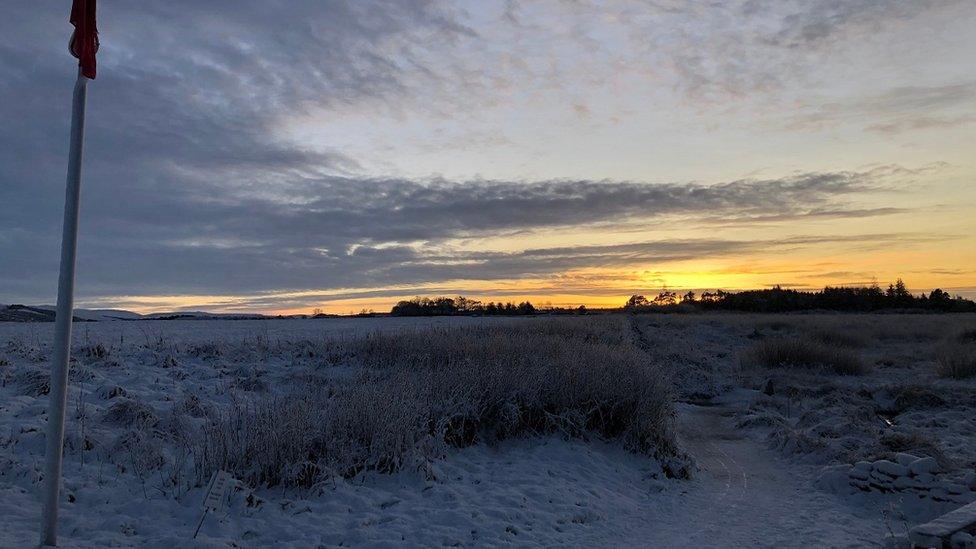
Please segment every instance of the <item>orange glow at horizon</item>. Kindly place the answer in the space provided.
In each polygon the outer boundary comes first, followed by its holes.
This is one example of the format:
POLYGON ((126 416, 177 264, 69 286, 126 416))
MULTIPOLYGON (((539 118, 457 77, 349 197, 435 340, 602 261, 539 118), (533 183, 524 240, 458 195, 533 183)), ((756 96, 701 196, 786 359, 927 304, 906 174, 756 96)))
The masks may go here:
MULTIPOLYGON (((968 297, 976 296, 976 286, 970 277, 953 274, 931 274, 927 276, 881 272, 872 275, 865 280, 847 280, 835 277, 795 278, 805 268, 776 263, 726 266, 712 263, 699 265, 703 270, 596 270, 568 273, 557 278, 483 282, 463 281, 469 291, 440 291, 439 287, 450 287, 450 283, 388 291, 383 295, 370 296, 371 289, 286 292, 252 295, 210 295, 122 296, 82 303, 87 308, 101 308, 109 305, 143 314, 196 310, 214 312, 258 313, 272 315, 310 314, 315 308, 330 314, 354 314, 362 311, 387 312, 397 301, 414 297, 455 296, 460 295, 483 302, 514 302, 529 301, 538 307, 577 307, 581 305, 595 309, 621 307, 632 294, 652 296, 665 289, 677 292, 716 290, 736 291, 767 288, 777 285, 805 290, 818 290, 830 286, 879 284, 883 288, 900 276, 914 293, 926 292, 938 287, 968 297), (303 302, 290 307, 263 306, 255 303, 256 299, 286 302, 298 300, 303 302), (335 294, 333 299, 322 294, 335 294), (563 282, 569 289, 560 289, 563 282), (360 294, 355 297, 345 297, 350 294, 360 294)), ((829 267, 834 263, 821 263, 819 267, 829 267)))
MULTIPOLYGON (((542 229, 481 239, 448 241, 442 248, 451 251, 491 252, 484 261, 488 273, 494 260, 523 257, 568 258, 567 264, 574 264, 576 249, 583 247, 581 267, 546 270, 510 279, 439 279, 436 260, 425 267, 431 281, 412 284, 314 288, 231 294, 105 296, 90 300, 79 299, 79 307, 128 309, 140 313, 192 311, 280 314, 307 314, 317 308, 333 314, 359 313, 363 309, 386 313, 397 301, 418 296, 464 296, 484 302, 529 301, 538 306, 605 308, 621 306, 631 294, 656 295, 663 287, 682 293, 687 291, 764 289, 775 285, 815 291, 827 286, 877 285, 885 287, 900 277, 915 294, 936 288, 967 297, 976 297, 976 238, 971 215, 976 198, 975 190, 949 178, 943 182, 908 187, 886 199, 889 206, 915 206, 881 217, 824 220, 816 216, 781 222, 748 223, 717 229, 708 223, 688 218, 665 219, 642 227, 637 221, 615 226, 566 226, 557 231, 542 229)), ((446 258, 445 271, 451 267, 451 253, 419 247, 418 252, 446 258)))

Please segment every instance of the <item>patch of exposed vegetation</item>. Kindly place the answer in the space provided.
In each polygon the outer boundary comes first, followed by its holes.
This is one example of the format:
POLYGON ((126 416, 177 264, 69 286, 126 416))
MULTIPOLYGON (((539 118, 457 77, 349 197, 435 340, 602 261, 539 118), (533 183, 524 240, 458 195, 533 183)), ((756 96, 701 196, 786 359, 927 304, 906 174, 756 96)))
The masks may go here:
POLYGON ((964 379, 976 376, 976 343, 957 343, 949 342, 940 347, 937 352, 936 372, 940 377, 958 379, 964 379))
POLYGON ((788 368, 825 369, 841 375, 860 375, 868 372, 868 367, 856 353, 798 337, 774 338, 760 340, 745 351, 742 356, 742 361, 745 366, 768 368, 788 368))
POLYGON ((215 468, 223 466, 254 485, 310 485, 332 475, 352 476, 364 470, 391 472, 406 467, 424 468, 426 463, 452 448, 528 435, 559 434, 569 437, 595 436, 619 441, 632 452, 665 457, 677 454, 672 428, 673 411, 670 381, 647 363, 646 356, 631 344, 617 318, 580 324, 551 321, 499 326, 374 335, 346 342, 356 374, 350 382, 327 386, 310 376, 289 395, 264 395, 240 402, 226 411, 210 414, 193 447, 199 478, 204 478, 215 468))

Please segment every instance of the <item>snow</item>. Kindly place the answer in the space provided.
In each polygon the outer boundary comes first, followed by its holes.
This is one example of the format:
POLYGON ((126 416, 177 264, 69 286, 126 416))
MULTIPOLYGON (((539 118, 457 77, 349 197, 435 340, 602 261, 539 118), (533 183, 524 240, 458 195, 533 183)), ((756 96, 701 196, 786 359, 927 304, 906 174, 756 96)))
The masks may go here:
MULTIPOLYGON (((955 542, 965 542, 972 543, 972 536, 965 532, 960 531, 976 525, 976 503, 970 503, 925 524, 917 526, 910 531, 909 539, 918 545, 924 547, 941 547, 942 541, 951 538, 955 542), (962 534, 957 536, 953 534, 962 534)), ((968 545, 960 545, 965 547, 968 545)))
MULTIPOLYGON (((271 357, 236 365, 206 355, 207 346, 260 339, 293 342, 328 336, 353 337, 371 332, 453 327, 484 322, 537 322, 545 319, 425 318, 144 321, 77 324, 69 407, 61 529, 62 547, 206 547, 461 546, 870 547, 959 505, 919 499, 893 487, 901 478, 940 484, 947 495, 966 487, 974 453, 968 425, 955 420, 973 412, 959 395, 972 389, 969 382, 949 382, 928 376, 928 356, 904 343, 889 342, 860 351, 874 361, 893 356, 898 366, 879 368, 866 377, 819 379, 808 373, 785 373, 776 378, 775 387, 817 388, 791 400, 761 393, 766 374, 754 378, 740 371, 736 353, 751 343, 748 334, 769 329, 764 316, 633 319, 652 358, 680 368, 677 431, 681 447, 697 465, 691 480, 665 479, 660 463, 599 439, 526 438, 464 448, 423 466, 394 474, 366 473, 304 489, 242 487, 232 491, 227 510, 207 517, 196 540, 190 539, 200 517, 204 487, 174 495, 156 476, 140 479, 125 447, 111 444, 143 410, 162 418, 190 393, 201 396, 198 406, 226 406, 234 383, 256 372, 269 389, 314 365, 310 359, 271 357), (908 427, 938 440, 952 463, 948 468, 916 449, 877 456, 851 450, 842 441, 908 427), (895 398, 905 382, 937 389, 949 404, 920 407, 917 401, 890 417, 894 428, 875 418, 869 429, 843 414, 895 398), (200 356, 179 368, 165 367, 166 354, 149 343, 200 349, 200 356), (884 473, 892 491, 858 490, 850 481, 878 472, 884 473), (81 449, 89 439, 127 465, 126 470, 81 449), (838 435, 811 446, 798 441, 827 425, 838 435), (84 356, 79 349, 101 343, 112 348, 107 357, 84 356)), ((0 323, 0 532, 0 547, 29 547, 36 544, 48 396, 28 387, 37 372, 46 372, 52 324, 0 323)), ((329 375, 348 375, 339 364, 329 375)))
MULTIPOLYGON (((814 491, 802 480, 813 468, 792 469, 757 444, 709 432, 709 437, 689 439, 690 447, 699 457, 703 471, 692 481, 655 480, 652 476, 661 469, 653 462, 600 442, 566 441, 554 438, 515 441, 492 448, 478 446, 465 449, 436 466, 435 480, 417 474, 371 475, 351 481, 340 481, 308 494, 272 490, 258 494, 266 501, 257 508, 248 508, 240 492, 225 516, 207 519, 195 545, 188 542, 198 516, 203 490, 188 493, 184 505, 151 494, 146 500, 137 484, 119 485, 117 479, 97 479, 97 471, 90 470, 80 479, 76 471, 68 471, 74 503, 64 503, 62 531, 68 548, 136 544, 157 547, 225 547, 235 539, 252 546, 300 547, 337 546, 543 545, 548 546, 692 546, 696 547, 771 546, 867 545, 884 535, 882 523, 871 511, 836 503, 829 495, 814 491), (716 434, 719 441, 708 442, 716 434)), ((39 510, 36 496, 28 489, 14 487, 4 490, 0 509, 6 525, 0 536, 12 546, 25 546, 35 539, 29 525, 35 524, 39 510)), ((687 419, 698 419, 696 410, 687 419)))
MULTIPOLYGON (((285 340, 299 340, 327 336, 356 336, 380 331, 385 332, 431 328, 459 327, 472 324, 517 322, 522 319, 499 317, 330 317, 318 319, 286 319, 240 320, 214 319, 116 321, 92 323, 75 323, 72 336, 76 345, 87 341, 113 344, 120 341, 143 342, 147 337, 162 338, 173 342, 188 343, 212 341, 238 341, 249 338, 261 337, 285 340)), ((0 323, 0 341, 13 338, 22 338, 37 342, 48 341, 53 337, 54 323, 0 323)))

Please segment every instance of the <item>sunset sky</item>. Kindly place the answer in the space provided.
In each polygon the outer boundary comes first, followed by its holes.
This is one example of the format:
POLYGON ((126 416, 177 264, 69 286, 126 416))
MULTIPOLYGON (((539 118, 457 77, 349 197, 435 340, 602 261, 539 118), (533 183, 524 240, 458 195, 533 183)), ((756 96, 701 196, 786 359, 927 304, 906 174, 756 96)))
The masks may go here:
MULTIPOLYGON (((617 306, 632 294, 671 289, 821 288, 825 285, 888 283, 900 275, 914 292, 939 288, 970 297, 976 290, 976 2, 872 0, 686 2, 671 0, 631 2, 215 1, 144 2, 104 0, 99 3, 99 73, 89 90, 76 306, 92 308, 280 312, 384 310, 403 296, 448 294, 559 305, 617 306)), ((14 2, 6 6, 0 58, 0 303, 51 304, 56 297, 71 91, 76 68, 65 47, 70 31, 65 2, 14 2)))

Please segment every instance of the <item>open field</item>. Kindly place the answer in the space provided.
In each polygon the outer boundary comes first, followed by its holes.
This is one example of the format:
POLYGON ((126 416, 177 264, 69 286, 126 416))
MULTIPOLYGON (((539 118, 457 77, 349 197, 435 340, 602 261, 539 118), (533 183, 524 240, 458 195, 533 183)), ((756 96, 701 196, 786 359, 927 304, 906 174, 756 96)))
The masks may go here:
MULTIPOLYGON (((68 411, 62 532, 65 547, 141 546, 224 547, 375 545, 643 545, 692 546, 877 545, 885 535, 975 498, 976 377, 967 377, 974 354, 976 315, 772 315, 704 314, 492 319, 464 317, 235 321, 151 321, 76 324, 68 411), (215 469, 225 469, 240 481, 223 513, 208 517, 197 539, 192 541, 205 485, 215 469), (858 481, 865 464, 906 462, 908 454, 935 462, 921 475, 858 481)), ((0 545, 19 548, 35 542, 46 419, 50 324, 0 323, 0 545)))

